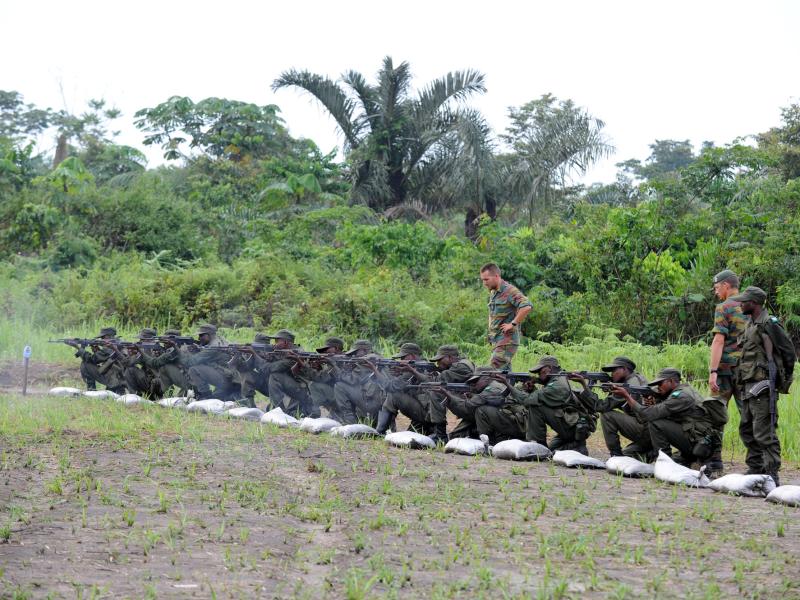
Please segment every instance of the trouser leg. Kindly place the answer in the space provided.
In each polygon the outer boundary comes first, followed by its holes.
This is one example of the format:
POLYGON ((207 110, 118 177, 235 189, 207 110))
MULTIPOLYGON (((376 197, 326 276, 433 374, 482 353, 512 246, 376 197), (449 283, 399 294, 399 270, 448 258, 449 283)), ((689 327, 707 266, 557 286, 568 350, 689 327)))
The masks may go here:
POLYGON ((343 382, 337 382, 334 386, 334 396, 336 407, 336 411, 339 417, 340 422, 344 424, 353 424, 357 422, 355 410, 356 397, 361 395, 361 387, 349 385, 343 382))
POLYGON ((305 383, 297 379, 289 373, 274 373, 270 375, 269 382, 270 397, 273 401, 287 397, 289 398, 288 405, 285 410, 288 414, 299 414, 302 416, 310 416, 312 412, 311 403, 307 388, 305 383))
POLYGON ((384 409, 394 413, 399 412, 407 417, 411 420, 413 429, 420 432, 427 432, 429 414, 428 407, 418 397, 403 393, 393 393, 388 395, 383 404, 384 409))
POLYGON ((534 441, 543 445, 547 445, 547 423, 541 406, 532 406, 527 410, 526 425, 526 441, 534 441))
MULTIPOLYGON (((649 454, 653 449, 648 426, 640 422, 632 415, 619 411, 614 411, 611 413, 605 413, 613 415, 610 420, 613 420, 616 431, 631 442, 623 450, 623 455, 634 457, 643 456, 649 454)), ((616 439, 619 441, 619 434, 616 439)))
POLYGON ((694 461, 693 449, 694 445, 693 441, 688 438, 682 424, 668 419, 662 419, 649 422, 649 427, 652 445, 657 450, 661 450, 670 455, 672 446, 680 452, 683 462, 688 465, 694 461))
MULTIPOLYGON (((769 392, 768 391, 755 398, 750 398, 745 401, 749 406, 749 411, 752 418, 751 423, 751 445, 756 450, 754 454, 760 456, 762 472, 767 473, 777 472, 781 466, 781 452, 780 443, 777 433, 777 405, 776 408, 776 423, 774 429, 771 422, 769 392)), ((751 467, 749 459, 747 465, 751 467)))
POLYGON ((601 414, 600 419, 604 440, 611 456, 623 456, 619 432, 620 430, 618 416, 616 415, 623 414, 618 411, 609 411, 601 414))
POLYGON ((511 370, 513 358, 518 349, 518 345, 508 344, 507 344, 493 346, 492 356, 490 360, 490 365, 495 369, 504 369, 511 370))
POLYGON ((190 384, 196 391, 197 399, 208 399, 218 395, 222 399, 229 394, 231 388, 231 384, 228 379, 222 371, 210 365, 197 365, 189 368, 187 373, 190 384), (212 393, 211 385, 216 390, 212 393))
POLYGON ((334 389, 334 385, 329 383, 315 382, 311 382, 308 387, 310 397, 315 413, 321 414, 321 408, 325 408, 328 413, 329 417, 336 420, 340 420, 337 415, 334 389))
POLYGON ((96 390, 96 381, 97 367, 83 360, 82 359, 80 366, 80 373, 82 378, 85 383, 88 390, 96 390))
POLYGON ((512 439, 521 439, 525 434, 514 415, 507 412, 498 407, 484 405, 476 409, 475 418, 476 428, 479 435, 487 435, 493 444, 503 440, 512 439))
POLYGON ((164 394, 174 386, 177 390, 177 396, 186 396, 189 385, 186 375, 178 365, 174 364, 168 364, 159 368, 159 377, 161 381, 161 386, 164 394))

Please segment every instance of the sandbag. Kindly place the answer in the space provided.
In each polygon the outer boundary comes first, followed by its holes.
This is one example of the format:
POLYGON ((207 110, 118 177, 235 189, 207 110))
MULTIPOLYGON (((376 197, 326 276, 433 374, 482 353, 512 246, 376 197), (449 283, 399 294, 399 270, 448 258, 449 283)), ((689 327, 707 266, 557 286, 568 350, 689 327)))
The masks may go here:
POLYGON ((333 428, 328 432, 334 436, 346 438, 355 438, 378 437, 382 436, 373 428, 367 425, 361 424, 350 424, 333 428))
POLYGON ((240 419, 256 421, 259 421, 265 412, 257 408, 249 407, 237 406, 226 411, 225 414, 230 417, 240 419))
POLYGON ((405 447, 415 449, 435 448, 436 444, 430 437, 413 431, 404 431, 400 432, 393 432, 385 434, 385 440, 391 445, 399 447, 405 447))
POLYGON ((573 468, 591 468, 606 469, 606 464, 602 461, 585 455, 573 450, 557 450, 553 456, 553 462, 562 466, 573 468))
POLYGON ((317 418, 305 417, 300 423, 300 429, 307 432, 317 434, 329 431, 335 427, 341 426, 341 423, 333 419, 321 417, 322 418, 317 418))
POLYGON ((454 438, 448 441, 444 448, 445 453, 453 453, 471 456, 488 453, 488 437, 482 434, 478 440, 470 438, 454 438))
POLYGON ((54 387, 49 390, 49 395, 58 396, 78 396, 82 393, 78 388, 66 387, 54 387))
POLYGON ((83 392, 83 396, 94 399, 116 399, 120 396, 114 392, 110 390, 90 390, 83 392))
POLYGON ((209 414, 222 414, 226 409, 226 403, 218 399, 208 399, 204 400, 200 400, 191 402, 185 407, 188 412, 195 412, 209 414))
POLYGON ((190 400, 185 397, 168 397, 157 401, 157 404, 163 407, 168 408, 185 408, 189 404, 190 400))
POLYGON ((285 414, 279 406, 263 414, 260 419, 260 423, 275 425, 282 428, 289 427, 296 427, 299 425, 299 421, 290 415, 285 414))
POLYGON ((693 470, 678 464, 674 461, 662 451, 659 451, 658 457, 655 464, 654 471, 654 475, 656 479, 675 484, 682 484, 691 487, 698 487, 703 488, 708 487, 710 482, 703 469, 699 471, 693 470))
POLYGON ((768 494, 766 500, 770 502, 782 504, 795 507, 800 507, 800 485, 783 485, 778 487, 777 487, 768 494))
POLYGON ((770 475, 757 474, 747 475, 734 473, 720 477, 710 482, 709 487, 716 492, 722 492, 751 497, 766 497, 770 492, 776 488, 774 481, 770 475))
POLYGON ((615 456, 610 458, 606 462, 606 470, 614 474, 622 475, 628 477, 654 477, 654 465, 645 463, 628 456, 615 456))
POLYGON ((535 460, 539 461, 548 460, 552 457, 552 452, 545 446, 536 442, 527 442, 517 439, 513 439, 500 442, 491 447, 491 452, 492 456, 498 459, 509 460, 535 460))
POLYGON ((128 405, 144 403, 149 403, 149 401, 136 394, 125 394, 115 398, 116 401, 128 405))

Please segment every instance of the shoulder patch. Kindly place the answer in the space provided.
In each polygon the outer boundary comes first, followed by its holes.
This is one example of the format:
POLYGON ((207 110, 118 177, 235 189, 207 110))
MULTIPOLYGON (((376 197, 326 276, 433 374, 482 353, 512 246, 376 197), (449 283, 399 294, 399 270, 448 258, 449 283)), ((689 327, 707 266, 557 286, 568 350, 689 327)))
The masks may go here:
POLYGON ((773 323, 778 323, 779 321, 779 319, 777 317, 773 316, 771 316, 770 319, 773 323))
POLYGON ((557 383, 554 381, 552 381, 548 383, 547 382, 546 387, 550 387, 555 385, 557 383))
POLYGON ((681 392, 679 391, 676 391, 672 392, 671 396, 675 397, 679 397, 681 394, 681 392))

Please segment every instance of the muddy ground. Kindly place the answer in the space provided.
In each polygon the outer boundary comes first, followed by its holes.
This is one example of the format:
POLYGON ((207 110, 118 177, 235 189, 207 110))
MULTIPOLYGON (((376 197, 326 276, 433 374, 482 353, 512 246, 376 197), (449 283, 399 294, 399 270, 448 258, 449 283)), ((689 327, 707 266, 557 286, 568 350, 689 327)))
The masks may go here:
MULTIPOLYGON (((5 421, 0 418, 0 580, 3 597, 390 598, 729 597, 800 598, 800 510, 647 480, 628 480, 599 471, 568 470, 548 463, 518 463, 388 447, 382 440, 345 440, 150 406, 126 407, 111 402, 3 395, 5 421)), ((784 483, 800 483, 800 472, 784 470, 784 483)), ((595 438, 592 454, 603 458, 595 438)))

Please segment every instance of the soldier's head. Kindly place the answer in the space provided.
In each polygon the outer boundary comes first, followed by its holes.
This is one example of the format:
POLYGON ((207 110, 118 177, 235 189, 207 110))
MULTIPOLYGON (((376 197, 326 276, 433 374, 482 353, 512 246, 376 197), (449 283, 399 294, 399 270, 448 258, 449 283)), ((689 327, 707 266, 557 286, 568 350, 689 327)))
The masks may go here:
POLYGON ((329 354, 333 355, 342 354, 344 347, 344 342, 341 338, 335 337, 330 337, 325 340, 325 345, 322 347, 316 349, 317 352, 321 354, 329 354))
POLYGON ((260 332, 255 334, 254 339, 254 343, 259 344, 264 344, 266 345, 271 344, 271 337, 268 335, 260 332))
POLYGON ((719 299, 725 301, 731 296, 738 294, 740 282, 738 276, 732 270, 726 269, 714 275, 713 282, 713 288, 712 290, 719 299))
POLYGON ((139 339, 145 341, 149 341, 155 339, 157 336, 157 330, 153 328, 144 328, 140 330, 138 335, 139 339))
POLYGON ((273 336, 272 336, 275 340, 275 348, 280 350, 284 349, 288 349, 292 348, 294 344, 295 336, 293 333, 286 329, 281 329, 273 336))
POLYGON ((663 368, 658 374, 655 379, 654 379, 648 383, 648 387, 656 387, 660 395, 667 395, 677 388, 681 381, 681 374, 679 370, 674 368, 663 368))
POLYGON ((537 364, 529 371, 534 374, 535 374, 539 381, 543 383, 548 381, 552 373, 561 371, 557 358, 550 356, 542 356, 537 364))
POLYGON ((163 332, 163 336, 168 337, 177 337, 181 336, 181 331, 178 329, 168 329, 163 332))
POLYGON ((407 361, 414 361, 419 360, 422 356, 422 352, 420 348, 417 344, 408 342, 410 343, 403 343, 400 348, 397 354, 393 355, 391 359, 407 361))
POLYGON ((430 359, 431 361, 437 363, 438 368, 441 370, 445 370, 449 368, 459 360, 459 348, 455 345, 444 345, 439 347, 436 355, 430 359))
POLYGON ((201 346, 207 346, 216 335, 217 330, 215 326, 210 324, 203 324, 198 327, 196 335, 201 346))
POLYGON ((486 372, 492 369, 486 367, 479 367, 474 374, 470 378, 466 380, 466 383, 470 385, 474 393, 480 393, 491 383, 492 379, 486 372))
POLYGON ((731 297, 730 299, 741 303, 742 312, 747 315, 759 315, 766 301, 767 295, 762 289, 754 286, 749 286, 742 293, 731 297))
POLYGON ((101 328, 100 332, 97 338, 107 340, 114 339, 118 333, 114 327, 105 327, 101 328))
POLYGON ((623 382, 635 371, 636 367, 635 363, 630 359, 624 356, 614 357, 611 363, 601 368, 602 371, 609 373, 613 382, 618 383, 623 382))
POLYGON ((494 263, 487 263, 480 268, 480 277, 483 284, 488 290, 495 290, 499 288, 502 280, 500 268, 494 263))
POLYGON ((357 340, 346 354, 349 356, 352 356, 358 358, 365 356, 368 354, 372 353, 373 349, 372 343, 368 340, 362 340, 357 340))

